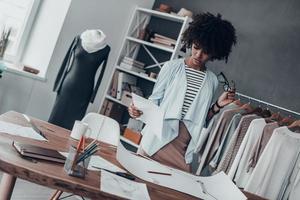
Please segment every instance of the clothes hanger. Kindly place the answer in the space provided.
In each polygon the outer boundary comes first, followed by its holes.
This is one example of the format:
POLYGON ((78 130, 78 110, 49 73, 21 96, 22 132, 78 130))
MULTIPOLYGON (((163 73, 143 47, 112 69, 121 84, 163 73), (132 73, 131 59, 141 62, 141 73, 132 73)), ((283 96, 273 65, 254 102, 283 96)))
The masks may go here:
POLYGON ((241 95, 237 94, 238 98, 231 103, 233 103, 238 106, 240 107, 244 104, 241 102, 240 96, 241 95))
MULTIPOLYGON (((251 113, 247 113, 250 114, 255 114, 259 116, 261 116, 261 114, 263 111, 263 110, 260 104, 256 107, 255 107, 251 113)), ((249 100, 249 104, 251 104, 250 99, 249 100)))
POLYGON ((295 127, 300 126, 300 120, 297 120, 295 121, 288 126, 288 128, 292 128, 295 127))
POLYGON ((257 107, 255 107, 253 111, 250 113, 247 114, 255 114, 261 116, 261 115, 263 111, 263 109, 259 106, 257 107))
POLYGON ((269 108, 269 104, 265 105, 267 106, 265 110, 264 108, 261 114, 261 117, 266 118, 272 117, 271 116, 272 114, 269 108))
POLYGON ((279 126, 288 126, 292 124, 295 120, 291 118, 291 115, 287 116, 289 117, 285 117, 281 120, 280 120, 279 124, 281 125, 279 126))
POLYGON ((253 112, 254 108, 250 105, 251 103, 251 101, 249 97, 249 102, 242 105, 241 108, 245 110, 246 110, 247 113, 249 113, 253 112))
POLYGON ((271 114, 270 119, 278 122, 282 120, 284 118, 280 115, 280 111, 272 113, 272 116, 271 114))
POLYGON ((240 107, 244 105, 243 104, 240 100, 241 99, 235 99, 237 100, 233 101, 234 104, 240 107))
POLYGON ((265 117, 264 116, 266 123, 277 122, 279 123, 283 118, 280 114, 280 111, 276 112, 271 112, 269 108, 269 106, 267 103, 267 107, 266 112, 269 112, 269 115, 265 117))
POLYGON ((300 126, 294 126, 296 127, 289 128, 289 130, 296 133, 300 133, 300 126))
POLYGON ((300 120, 297 120, 295 121, 291 124, 288 126, 288 129, 293 132, 298 133, 300 133, 300 120))

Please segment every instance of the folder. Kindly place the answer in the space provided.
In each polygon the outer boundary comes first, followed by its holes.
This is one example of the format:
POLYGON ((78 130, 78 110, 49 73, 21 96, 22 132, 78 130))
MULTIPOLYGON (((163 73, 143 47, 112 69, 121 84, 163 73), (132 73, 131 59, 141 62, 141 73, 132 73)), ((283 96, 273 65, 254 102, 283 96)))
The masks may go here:
POLYGON ((108 100, 104 100, 104 101, 101 108, 100 113, 100 114, 105 115, 106 109, 108 104, 108 100))
POLYGON ((39 159, 55 162, 61 163, 65 163, 66 158, 57 151, 52 149, 49 149, 33 145, 29 144, 25 144, 17 142, 14 141, 12 145, 14 145, 13 146, 21 156, 39 159))
POLYGON ((113 76, 113 79, 111 85, 110 93, 111 97, 117 98, 115 97, 117 96, 118 82, 119 72, 117 71, 116 70, 113 76))

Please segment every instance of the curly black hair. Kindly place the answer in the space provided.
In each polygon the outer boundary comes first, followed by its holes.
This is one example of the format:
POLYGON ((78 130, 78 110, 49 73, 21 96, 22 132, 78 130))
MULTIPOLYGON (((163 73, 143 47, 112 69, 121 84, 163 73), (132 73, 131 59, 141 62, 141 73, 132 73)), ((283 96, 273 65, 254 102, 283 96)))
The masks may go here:
POLYGON ((191 47, 193 43, 198 45, 206 52, 210 55, 212 60, 221 60, 225 59, 226 63, 232 50, 232 46, 236 44, 237 40, 235 29, 229 21, 222 19, 220 14, 214 15, 208 12, 206 13, 202 13, 195 16, 193 20, 183 34, 182 41, 185 46, 189 48, 191 47))

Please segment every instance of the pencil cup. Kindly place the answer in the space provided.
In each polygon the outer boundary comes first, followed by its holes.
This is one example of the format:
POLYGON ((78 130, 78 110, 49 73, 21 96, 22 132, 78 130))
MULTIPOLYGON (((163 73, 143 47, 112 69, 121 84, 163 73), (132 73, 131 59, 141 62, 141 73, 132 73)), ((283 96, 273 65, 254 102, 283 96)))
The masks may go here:
POLYGON ((70 145, 69 152, 67 158, 65 162, 64 169, 67 173, 68 175, 76 177, 84 178, 86 173, 86 170, 88 166, 90 159, 90 157, 79 162, 78 163, 78 158, 80 158, 81 154, 82 153, 78 153, 77 149, 75 147, 71 146, 70 145))

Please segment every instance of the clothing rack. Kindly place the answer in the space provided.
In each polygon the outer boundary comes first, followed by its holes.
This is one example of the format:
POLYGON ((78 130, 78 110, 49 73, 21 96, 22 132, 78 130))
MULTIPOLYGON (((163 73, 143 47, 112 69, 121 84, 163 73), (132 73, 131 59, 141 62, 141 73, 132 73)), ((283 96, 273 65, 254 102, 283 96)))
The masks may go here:
POLYGON ((259 103, 262 103, 268 106, 270 106, 277 109, 285 111, 289 113, 290 113, 300 116, 300 113, 298 112, 293 111, 282 107, 280 106, 275 105, 262 100, 257 99, 243 94, 241 93, 236 92, 236 95, 241 96, 250 100, 253 100, 259 103))

